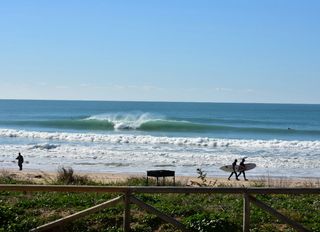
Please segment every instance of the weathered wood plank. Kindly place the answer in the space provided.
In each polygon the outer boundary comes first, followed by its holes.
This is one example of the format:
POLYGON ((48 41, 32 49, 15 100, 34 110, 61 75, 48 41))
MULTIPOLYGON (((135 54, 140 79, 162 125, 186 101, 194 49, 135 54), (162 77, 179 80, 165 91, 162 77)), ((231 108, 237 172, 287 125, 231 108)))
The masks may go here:
POLYGON ((125 193, 129 191, 133 193, 178 193, 176 194, 185 193, 210 194, 218 193, 241 194, 247 193, 250 194, 320 194, 320 188, 265 188, 225 187, 184 187, 180 186, 176 187, 168 186, 81 186, 59 185, 26 185, 4 184, 0 184, 0 191, 25 191, 29 192, 34 191, 59 192, 102 192, 121 193, 125 193))
POLYGON ((31 230, 33 232, 43 231, 48 230, 52 228, 57 227, 69 222, 73 221, 82 217, 88 216, 88 215, 104 209, 115 205, 122 201, 123 197, 124 196, 120 196, 100 204, 84 210, 76 213, 57 220, 52 222, 46 223, 48 224, 43 225, 31 230))
POLYGON ((250 218, 250 202, 248 194, 244 193, 246 194, 243 194, 243 232, 249 232, 250 218))
POLYGON ((181 223, 173 218, 163 213, 152 206, 145 203, 137 198, 133 196, 130 197, 131 202, 137 205, 148 212, 152 213, 156 215, 163 220, 173 225, 177 228, 184 232, 189 230, 181 223))
POLYGON ((159 186, 157 187, 135 187, 131 190, 136 193, 186 193, 209 194, 219 193, 238 194, 242 194, 246 193, 251 194, 308 194, 320 194, 320 188, 255 188, 247 187, 249 188, 243 187, 175 187, 159 186))
POLYGON ((295 229, 300 232, 306 232, 311 231, 305 228, 300 224, 288 218, 274 209, 252 196, 249 196, 250 201, 259 207, 268 212, 272 215, 274 216, 285 223, 289 224, 290 225, 295 229))
POLYGON ((39 192, 43 191, 48 192, 103 192, 120 193, 124 193, 126 192, 128 188, 127 186, 123 187, 114 186, 99 186, 67 185, 17 185, 13 184, 7 185, 0 184, 0 191, 18 191, 35 192, 33 191, 39 192))
POLYGON ((124 208, 123 219, 124 217, 123 224, 123 228, 124 232, 129 232, 130 230, 130 195, 131 195, 129 191, 125 194, 124 201, 124 208))

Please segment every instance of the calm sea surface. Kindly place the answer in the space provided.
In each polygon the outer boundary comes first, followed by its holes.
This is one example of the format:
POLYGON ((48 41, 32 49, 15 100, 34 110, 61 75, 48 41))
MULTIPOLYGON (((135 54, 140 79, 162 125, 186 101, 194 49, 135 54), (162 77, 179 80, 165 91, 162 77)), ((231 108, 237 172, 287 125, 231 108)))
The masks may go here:
POLYGON ((269 176, 300 177, 320 177, 320 105, 268 104, 181 103, 139 102, 66 101, 0 100, 0 163, 3 168, 17 168, 17 164, 13 162, 18 152, 24 154, 26 162, 24 168, 54 171, 60 166, 72 166, 76 171, 97 172, 144 172, 149 169, 167 169, 174 170, 181 175, 196 175, 196 169, 201 168, 212 176, 227 176, 228 174, 220 170, 220 166, 231 163, 235 158, 248 157, 247 162, 257 163, 257 168, 248 172, 248 176, 264 175, 269 176))

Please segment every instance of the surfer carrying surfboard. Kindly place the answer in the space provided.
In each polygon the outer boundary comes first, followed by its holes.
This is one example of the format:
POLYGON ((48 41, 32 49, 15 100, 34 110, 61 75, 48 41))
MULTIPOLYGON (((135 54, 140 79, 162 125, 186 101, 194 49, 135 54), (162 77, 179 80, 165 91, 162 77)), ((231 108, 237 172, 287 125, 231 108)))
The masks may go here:
POLYGON ((236 177, 236 180, 239 180, 238 177, 236 170, 237 163, 237 159, 236 158, 232 164, 232 167, 233 171, 231 173, 228 179, 229 181, 230 179, 234 173, 236 177))
POLYGON ((245 181, 249 181, 248 180, 245 175, 245 171, 246 167, 244 163, 245 161, 245 159, 243 158, 239 165, 239 171, 240 171, 238 175, 237 174, 237 179, 238 181, 238 177, 242 174, 243 174, 244 178, 245 181))
POLYGON ((242 157, 242 161, 239 166, 238 164, 237 166, 237 159, 231 164, 233 165, 225 165, 219 168, 222 170, 229 173, 231 172, 231 173, 228 179, 229 181, 233 174, 237 175, 236 176, 236 179, 239 180, 238 178, 242 173, 246 181, 249 179, 246 179, 245 171, 248 171, 253 169, 257 166, 256 165, 255 163, 248 163, 244 164, 245 160, 248 157, 244 157, 243 159, 242 157), (236 173, 239 172, 238 174, 236 173))

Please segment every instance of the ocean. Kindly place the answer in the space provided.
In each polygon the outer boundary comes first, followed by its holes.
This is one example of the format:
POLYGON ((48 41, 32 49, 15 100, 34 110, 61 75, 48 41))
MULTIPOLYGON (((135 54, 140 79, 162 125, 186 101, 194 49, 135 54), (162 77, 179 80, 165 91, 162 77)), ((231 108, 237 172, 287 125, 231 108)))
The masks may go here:
POLYGON ((212 177, 227 177, 228 173, 221 171, 219 167, 232 163, 234 159, 246 158, 246 163, 254 163, 258 166, 246 174, 248 178, 257 176, 302 178, 311 177, 320 177, 320 105, 294 104, 251 104, 229 103, 186 103, 164 102, 127 102, 105 101, 51 101, 29 100, 0 100, 0 163, 2 169, 18 169, 15 159, 19 151, 25 158, 24 169, 48 171, 55 171, 62 166, 72 167, 76 172, 144 173, 148 170, 159 169, 175 170, 177 175, 196 176, 198 167, 212 177))

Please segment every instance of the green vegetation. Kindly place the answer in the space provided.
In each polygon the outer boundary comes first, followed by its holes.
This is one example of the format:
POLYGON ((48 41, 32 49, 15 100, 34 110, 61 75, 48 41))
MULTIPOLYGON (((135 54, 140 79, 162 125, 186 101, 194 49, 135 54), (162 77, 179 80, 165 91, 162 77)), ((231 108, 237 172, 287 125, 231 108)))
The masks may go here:
POLYGON ((75 175, 73 169, 70 167, 61 167, 58 169, 57 182, 53 181, 53 184, 60 184, 71 185, 69 184, 78 185, 92 185, 96 184, 92 181, 86 176, 75 175))
MULTIPOLYGON (((104 202, 117 196, 118 194, 84 193, 68 193, 38 192, 30 193, 1 191, 0 196, 0 232, 26 231, 43 224, 104 202)), ((242 197, 238 195, 226 194, 139 194, 135 196, 163 212, 174 217, 182 222, 192 231, 206 232, 242 231, 242 197)), ((320 195, 259 195, 257 198, 293 219, 299 222, 312 231, 320 231, 320 195)), ((65 226, 62 231, 103 231, 120 232, 122 226, 123 204, 116 206, 85 217, 65 226)), ((140 209, 136 205, 131 205, 131 227, 134 232, 162 231, 167 232, 178 231, 172 225, 165 223, 159 218, 140 209)), ((251 211, 251 218, 250 231, 295 231, 288 226, 282 223, 264 211, 252 206, 251 211)), ((93 181, 86 177, 80 177, 74 174, 72 169, 59 170, 58 180, 50 180, 50 184, 78 184, 103 185, 93 181)), ((0 184, 32 184, 32 183, 15 179, 5 172, 0 178, 0 184)), ((133 178, 116 185, 145 185, 145 178, 133 178)), ((205 174, 199 170, 199 186, 205 186, 209 185, 205 178, 205 174)))

